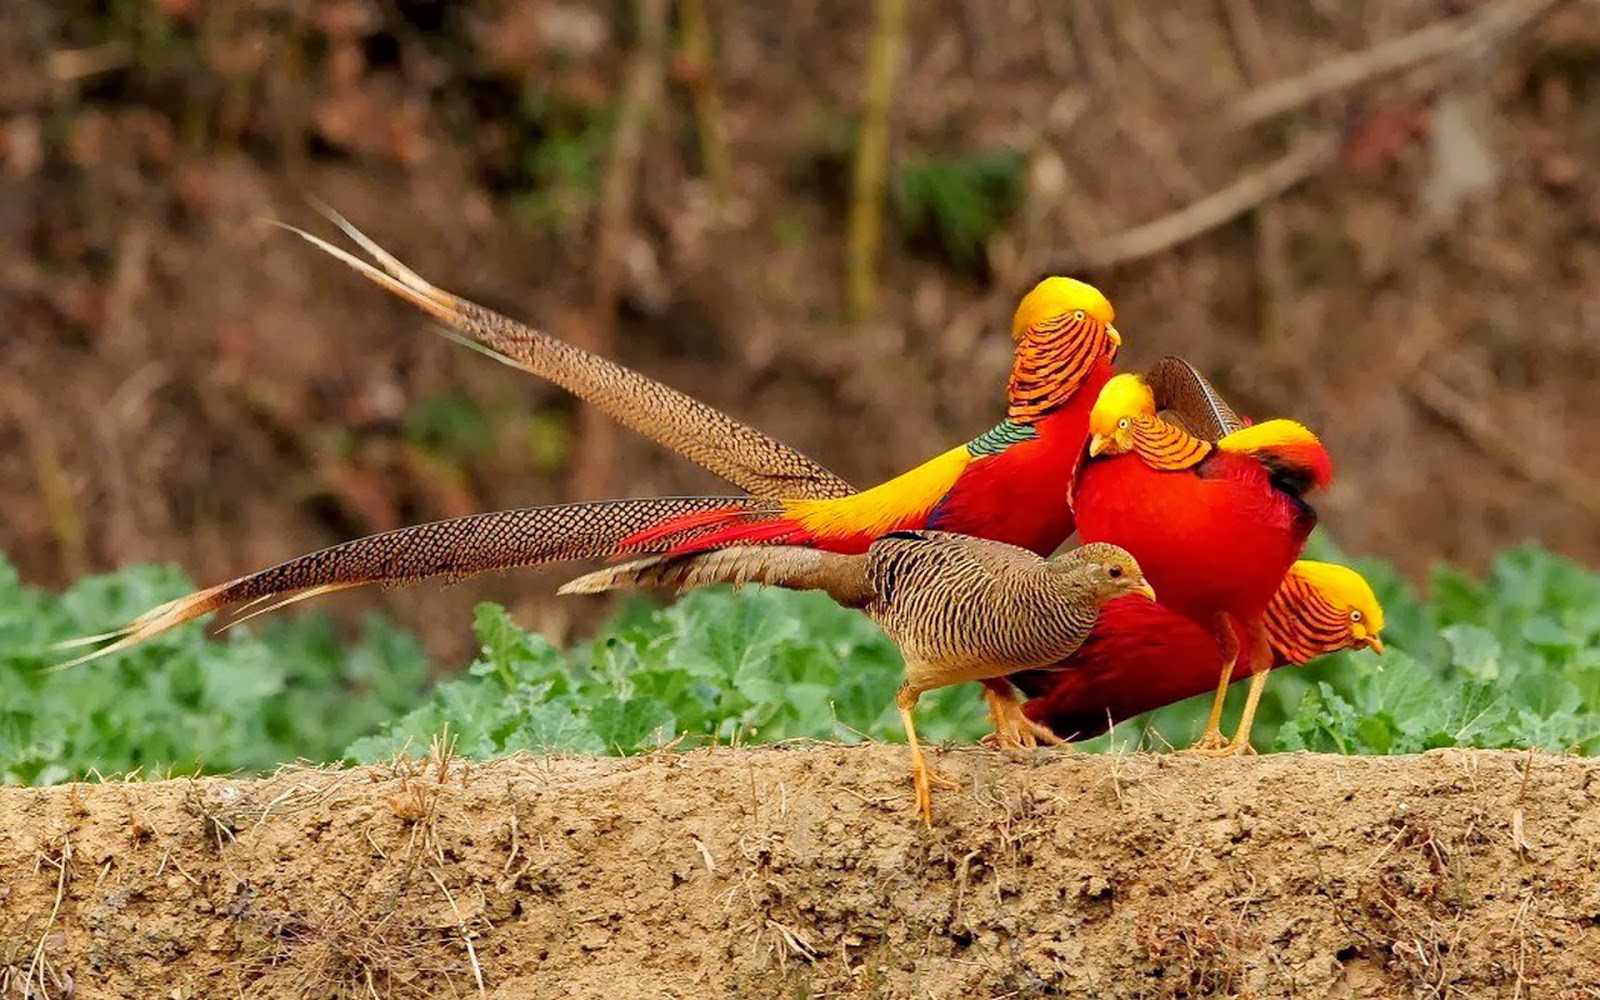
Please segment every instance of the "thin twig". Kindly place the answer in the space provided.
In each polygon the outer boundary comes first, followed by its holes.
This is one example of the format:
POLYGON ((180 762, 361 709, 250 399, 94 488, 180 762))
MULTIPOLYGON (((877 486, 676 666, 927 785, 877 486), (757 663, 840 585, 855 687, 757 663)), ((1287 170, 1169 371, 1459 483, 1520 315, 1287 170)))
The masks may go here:
POLYGON ((1273 60, 1269 43, 1254 6, 1253 0, 1221 0, 1221 6, 1238 59, 1245 76, 1255 86, 1272 73, 1273 60))
POLYGON ((431 868, 426 868, 427 872, 444 895, 456 919, 457 925, 466 949, 479 996, 487 997, 486 983, 473 941, 473 935, 452 894, 438 873, 431 868))
POLYGON ((1525 757, 1518 797, 1512 813, 1511 824, 1513 846, 1520 856, 1527 857, 1530 846, 1525 837, 1525 807, 1529 782, 1534 755, 1534 748, 1530 746, 1525 757))
POLYGON ((1339 148, 1338 133, 1327 130, 1308 135, 1277 161, 1241 175, 1228 186, 1159 219, 1121 232, 1077 253, 1058 253, 1051 270, 1065 271, 1106 267, 1148 258, 1205 233, 1284 193, 1334 161, 1339 148))
POLYGON ((1265 121, 1362 83, 1436 58, 1464 56, 1490 47, 1536 17, 1560 0, 1501 0, 1474 13, 1423 28, 1332 59, 1308 71, 1258 89, 1233 105, 1229 118, 1236 127, 1243 127, 1265 121))
MULTIPOLYGON (((612 354, 617 303, 623 289, 624 261, 631 232, 630 223, 648 126, 661 103, 664 81, 669 0, 638 0, 634 5, 639 40, 628 64, 615 127, 598 198, 590 322, 584 325, 587 336, 579 346, 606 357, 612 354)), ((584 496, 605 495, 616 465, 616 426, 595 407, 582 407, 579 416, 579 447, 572 472, 575 491, 584 496)))
POLYGON ((677 7, 680 24, 680 44, 683 55, 693 67, 688 87, 691 92, 700 143, 702 165, 710 182, 714 202, 719 212, 729 205, 733 192, 732 169, 724 126, 724 119, 714 66, 709 19, 705 0, 678 0, 677 7))
POLYGON ((875 26, 868 61, 865 85, 865 104, 856 157, 852 201, 848 219, 847 288, 849 311, 857 321, 868 315, 876 298, 878 255, 881 243, 882 220, 890 137, 890 117, 906 28, 906 0, 877 0, 875 26))
POLYGON ((43 1000, 48 1000, 50 995, 48 987, 49 965, 47 950, 51 928, 55 923, 63 904, 68 875, 68 865, 74 853, 69 837, 63 834, 59 858, 53 861, 46 857, 41 857, 45 862, 59 869, 54 899, 50 913, 30 958, 29 964, 24 974, 25 993, 38 996, 43 1000), (37 993, 33 993, 32 987, 36 975, 38 983, 37 993))
POLYGON ((1600 482, 1577 471, 1564 461, 1553 456, 1529 451, 1523 442, 1494 423, 1482 406, 1458 391, 1431 370, 1418 368, 1407 386, 1408 391, 1423 406, 1454 428, 1485 454, 1534 484, 1551 489, 1592 515, 1600 516, 1600 482))
POLYGON ((49 53, 46 62, 46 72, 50 79, 63 83, 69 83, 123 68, 132 61, 133 55, 131 48, 126 42, 117 40, 75 49, 61 49, 49 53))

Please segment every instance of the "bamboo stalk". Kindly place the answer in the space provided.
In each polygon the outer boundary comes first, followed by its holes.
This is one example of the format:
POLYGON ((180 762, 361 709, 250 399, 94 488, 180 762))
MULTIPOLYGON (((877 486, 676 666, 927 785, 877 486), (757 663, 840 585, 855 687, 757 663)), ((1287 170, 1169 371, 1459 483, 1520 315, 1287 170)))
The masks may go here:
POLYGON ((890 113, 906 31, 906 0, 877 0, 874 31, 869 53, 865 85, 865 104, 856 157, 852 201, 848 218, 847 285, 849 312, 857 322, 869 315, 876 297, 883 210, 890 136, 890 113))
POLYGON ((678 0, 677 7, 680 23, 680 45, 682 53, 695 69, 694 75, 688 82, 696 119, 703 168, 710 183, 714 202, 720 212, 730 203, 733 193, 732 166, 728 148, 720 95, 714 70, 710 28, 706 0, 678 0))

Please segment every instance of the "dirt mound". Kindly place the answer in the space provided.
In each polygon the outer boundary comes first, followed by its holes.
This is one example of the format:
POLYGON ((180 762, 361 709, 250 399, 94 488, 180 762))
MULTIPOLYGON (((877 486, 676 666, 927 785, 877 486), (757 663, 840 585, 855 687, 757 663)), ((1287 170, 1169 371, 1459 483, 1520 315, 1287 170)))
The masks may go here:
POLYGON ((1214 762, 1167 757, 1042 753, 1021 762, 979 750, 942 753, 939 764, 962 788, 942 795, 931 833, 912 817, 904 747, 823 747, 709 751, 634 759, 516 758, 480 766, 436 763, 339 771, 288 770, 265 780, 202 779, 0 790, 0 995, 96 996, 897 997, 1587 997, 1600 963, 1600 762, 1517 753, 1442 751, 1420 757, 1359 759, 1303 754, 1214 762))

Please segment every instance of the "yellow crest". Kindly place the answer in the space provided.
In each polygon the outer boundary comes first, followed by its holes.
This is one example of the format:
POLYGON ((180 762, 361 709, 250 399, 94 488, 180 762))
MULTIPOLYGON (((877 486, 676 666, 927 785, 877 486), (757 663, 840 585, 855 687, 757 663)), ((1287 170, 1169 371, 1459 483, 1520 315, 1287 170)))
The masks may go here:
POLYGON ((1370 585, 1360 573, 1343 565, 1310 560, 1300 560, 1293 564, 1289 574, 1300 578, 1310 588, 1347 614, 1352 611, 1359 612, 1361 616, 1359 623, 1368 636, 1379 634, 1384 626, 1383 609, 1370 585))
POLYGON ((1021 301, 1013 317, 1012 332, 1013 340, 1020 340, 1028 329, 1080 312, 1112 332, 1114 341, 1120 344, 1120 338, 1114 334, 1114 310, 1107 298, 1094 286, 1068 277, 1052 276, 1041 280, 1021 301))

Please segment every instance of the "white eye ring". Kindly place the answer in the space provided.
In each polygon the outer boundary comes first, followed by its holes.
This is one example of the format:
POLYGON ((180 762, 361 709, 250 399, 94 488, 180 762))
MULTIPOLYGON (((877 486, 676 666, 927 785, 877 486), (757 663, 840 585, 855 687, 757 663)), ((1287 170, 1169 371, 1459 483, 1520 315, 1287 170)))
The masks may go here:
POLYGON ((1126 430, 1131 426, 1131 422, 1129 418, 1125 417, 1119 420, 1117 425, 1118 429, 1126 430))
POLYGON ((1357 624, 1363 620, 1363 613, 1359 610, 1352 610, 1350 613, 1350 621, 1357 624))
POLYGON ((1073 316, 1076 321, 1083 321, 1086 317, 1086 313, 1080 309, 1074 311, 1073 316))

